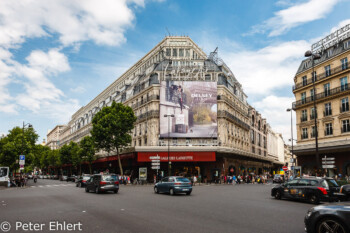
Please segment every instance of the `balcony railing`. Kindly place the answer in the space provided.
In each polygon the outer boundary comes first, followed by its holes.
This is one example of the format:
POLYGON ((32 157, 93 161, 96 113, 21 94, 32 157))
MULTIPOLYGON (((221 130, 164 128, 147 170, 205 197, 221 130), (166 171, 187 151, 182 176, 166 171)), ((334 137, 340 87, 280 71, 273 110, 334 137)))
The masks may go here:
POLYGON ((227 111, 223 110, 219 110, 217 114, 218 119, 220 117, 229 118, 227 119, 231 120, 242 127, 243 128, 247 130, 251 129, 250 128, 250 126, 232 114, 227 111))
POLYGON ((151 118, 155 118, 153 117, 158 118, 159 116, 159 110, 152 110, 150 111, 149 111, 138 116, 137 118, 137 122, 139 122, 146 119, 151 118))
MULTIPOLYGON (((339 73, 345 70, 347 70, 349 69, 348 62, 346 63, 344 63, 341 65, 329 70, 330 71, 326 72, 316 75, 316 79, 315 82, 316 82, 330 76, 330 75, 334 75, 339 73)), ((305 81, 304 79, 303 81, 298 83, 293 86, 293 91, 308 85, 309 84, 311 84, 313 80, 311 79, 313 78, 310 78, 305 81)))
POLYGON ((148 97, 149 98, 144 99, 141 101, 137 102, 131 106, 133 109, 134 109, 141 106, 142 105, 153 100, 159 100, 159 95, 152 95, 148 97))
MULTIPOLYGON (((329 91, 316 94, 316 100, 318 100, 341 93, 347 91, 349 91, 350 89, 348 86, 349 85, 343 85, 336 88, 330 89, 329 91)), ((300 100, 293 102, 293 109, 294 109, 302 105, 310 103, 313 101, 313 98, 310 96, 304 99, 300 100)))

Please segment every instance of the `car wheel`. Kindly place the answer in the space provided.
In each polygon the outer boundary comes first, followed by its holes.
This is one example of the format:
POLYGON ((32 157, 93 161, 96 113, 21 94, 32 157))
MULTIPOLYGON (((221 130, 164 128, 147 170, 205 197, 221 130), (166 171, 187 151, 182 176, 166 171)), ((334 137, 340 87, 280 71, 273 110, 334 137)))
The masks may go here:
POLYGON ((281 192, 277 190, 275 193, 274 197, 276 197, 274 198, 280 200, 282 197, 281 192))
POLYGON ((191 192, 186 192, 186 195, 191 195, 191 192))
POLYGON ((89 192, 88 188, 86 186, 85 191, 85 192, 89 192))
POLYGON ((313 204, 319 204, 320 201, 319 200, 318 196, 314 194, 313 194, 309 197, 309 201, 313 204))
POLYGON ((118 192, 118 190, 114 190, 114 193, 117 194, 118 192))
POLYGON ((95 192, 96 194, 100 193, 99 189, 100 188, 96 187, 95 192))
POLYGON ((318 222, 316 229, 316 232, 319 233, 327 232, 338 233, 344 233, 349 232, 345 225, 341 222, 335 219, 327 218, 325 218, 318 222))
POLYGON ((158 194, 159 194, 159 191, 157 187, 154 187, 154 192, 158 194))
POLYGON ((172 189, 169 190, 170 195, 174 195, 174 190, 172 189))

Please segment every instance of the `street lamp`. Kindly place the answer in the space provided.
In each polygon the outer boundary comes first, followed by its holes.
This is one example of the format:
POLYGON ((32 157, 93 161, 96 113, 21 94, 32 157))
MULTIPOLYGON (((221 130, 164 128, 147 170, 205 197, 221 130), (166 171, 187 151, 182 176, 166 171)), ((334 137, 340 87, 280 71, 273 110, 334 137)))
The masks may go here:
POLYGON ((175 116, 173 115, 175 114, 165 114, 164 117, 168 117, 168 176, 171 176, 171 169, 170 154, 170 118, 175 116))
POLYGON ((316 154, 315 152, 316 160, 316 168, 318 171, 319 167, 319 161, 318 142, 318 136, 317 123, 317 119, 316 100, 316 91, 315 86, 316 76, 314 70, 314 60, 320 59, 322 57, 318 54, 313 53, 310 50, 305 52, 305 57, 311 57, 312 65, 312 74, 313 92, 313 101, 314 109, 315 117, 314 115, 315 133, 315 140, 316 154))
POLYGON ((25 124, 24 120, 23 122, 22 133, 22 155, 24 155, 24 136, 25 138, 24 134, 24 130, 27 125, 29 127, 27 128, 32 128, 32 125, 29 123, 25 124))
POLYGON ((293 140, 294 142, 293 137, 293 114, 292 115, 293 111, 292 108, 289 108, 285 111, 290 112, 291 112, 291 140, 292 146, 291 150, 293 162, 292 164, 294 165, 293 168, 293 175, 295 175, 294 168, 296 164, 295 163, 293 151, 293 140))

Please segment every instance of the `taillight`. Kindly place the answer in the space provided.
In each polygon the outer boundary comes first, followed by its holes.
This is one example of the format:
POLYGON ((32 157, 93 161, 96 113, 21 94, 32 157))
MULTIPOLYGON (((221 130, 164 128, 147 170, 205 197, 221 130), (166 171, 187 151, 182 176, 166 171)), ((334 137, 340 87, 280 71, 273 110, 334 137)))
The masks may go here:
POLYGON ((87 182, 85 181, 87 180, 82 180, 83 183, 87 182))
POLYGON ((119 185, 119 181, 116 181, 113 183, 119 185))
POLYGON ((100 185, 106 185, 107 183, 108 182, 102 181, 100 181, 100 185))
POLYGON ((174 183, 174 185, 181 185, 183 183, 174 183))
POLYGON ((327 195, 327 190, 325 188, 319 187, 317 188, 325 195, 327 195))

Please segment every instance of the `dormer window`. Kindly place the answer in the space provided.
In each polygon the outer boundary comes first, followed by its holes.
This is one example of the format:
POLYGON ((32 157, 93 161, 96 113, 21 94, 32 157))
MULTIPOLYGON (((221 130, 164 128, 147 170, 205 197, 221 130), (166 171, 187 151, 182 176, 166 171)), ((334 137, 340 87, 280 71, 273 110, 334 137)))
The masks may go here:
POLYGON ((350 40, 348 40, 344 42, 344 49, 348 49, 350 46, 350 40))
POLYGON ((327 50, 327 57, 331 57, 333 54, 333 48, 331 48, 327 50))

